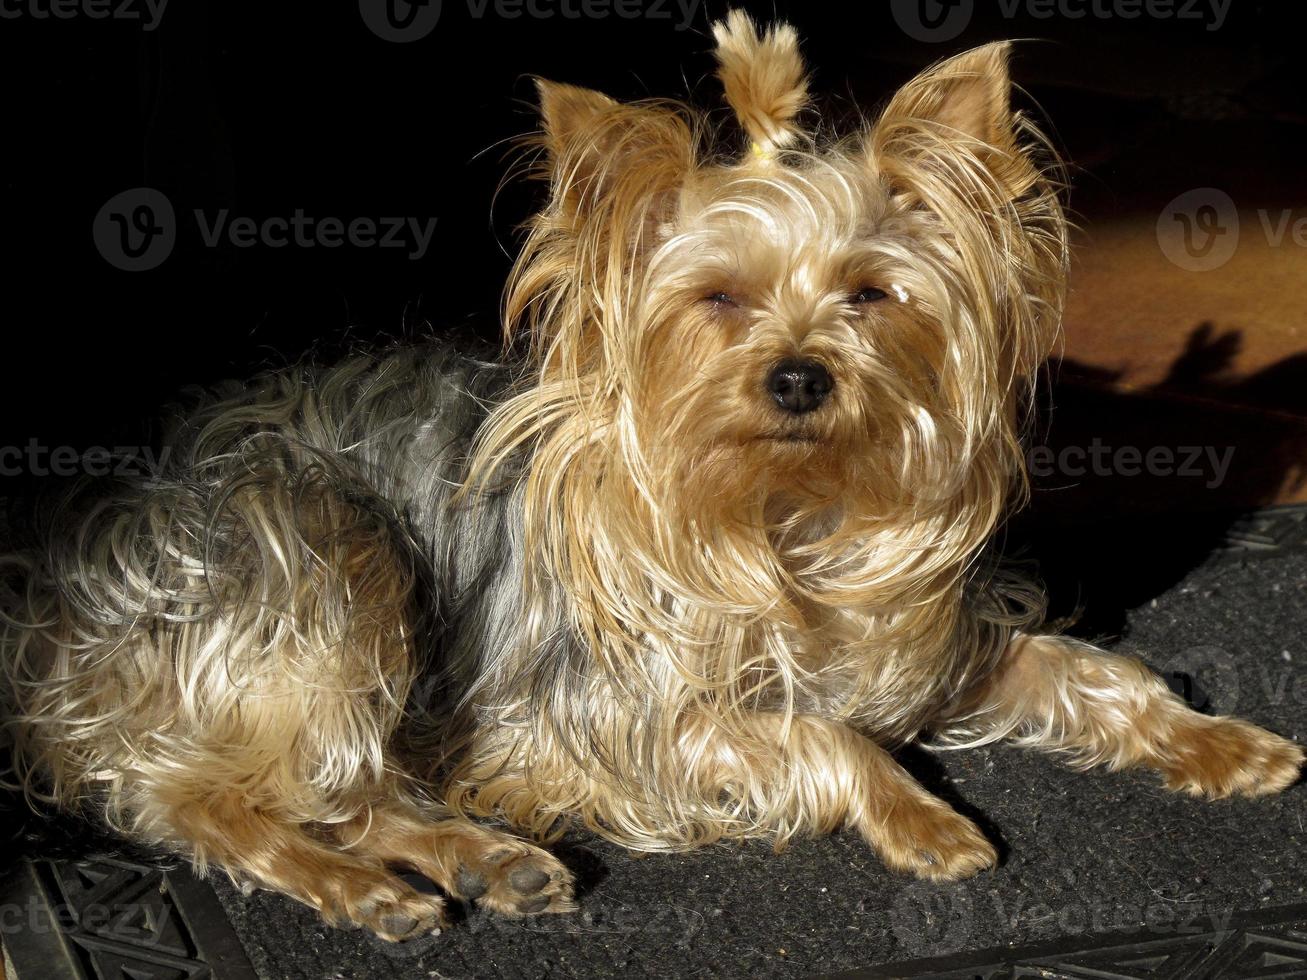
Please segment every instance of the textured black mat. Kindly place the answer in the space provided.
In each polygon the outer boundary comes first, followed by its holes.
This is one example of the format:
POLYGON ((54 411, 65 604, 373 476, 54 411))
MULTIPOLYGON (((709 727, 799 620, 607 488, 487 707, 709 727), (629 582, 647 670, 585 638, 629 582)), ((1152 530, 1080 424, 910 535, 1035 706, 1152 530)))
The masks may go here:
POLYGON ((1037 946, 949 956, 839 974, 836 980, 1010 980, 1021 977, 1037 977, 1049 980, 1135 980, 1139 978, 1174 978, 1178 980, 1290 980, 1307 975, 1307 904, 1236 914, 1224 927, 1207 931, 1179 931, 1168 937, 1146 929, 1131 933, 1103 933, 1081 939, 1064 939, 1037 946))
POLYGON ((183 865, 164 867, 119 856, 107 855, 84 859, 34 859, 21 861, 0 880, 0 908, 7 966, 19 977, 46 980, 256 980, 256 975, 211 888, 183 865))
MULTIPOLYGON (((1007 977, 1226 976, 1305 977, 1303 922, 1274 910, 1307 903, 1307 788, 1300 784, 1276 799, 1208 804, 1164 793, 1150 774, 1069 773, 1049 758, 1001 747, 934 756, 914 751, 904 760, 925 782, 982 823, 1004 853, 1000 869, 959 885, 931 885, 888 874, 862 842, 849 833, 798 844, 779 857, 763 844, 723 847, 688 855, 633 858, 601 841, 579 837, 565 856, 587 884, 577 915, 508 922, 474 911, 442 935, 394 947, 362 933, 325 928, 309 910, 268 892, 243 896, 220 878, 212 884, 257 973, 263 978, 809 976, 875 968, 875 976, 1007 977), (1276 924, 1279 947, 1230 959, 1216 972, 1212 951, 1260 914, 1276 924), (1148 955, 1100 959, 1020 960, 1022 948, 1049 943, 1070 946, 1142 945, 1148 955), (919 960, 972 952, 984 955, 939 963, 940 972, 919 960), (1207 960, 1173 955, 1175 950, 1206 950, 1207 960)), ((1117 649, 1137 652, 1168 674, 1193 678, 1214 712, 1236 712, 1300 741, 1307 739, 1307 561, 1300 510, 1265 513, 1226 534, 1226 547, 1156 599, 1128 612, 1117 649)))

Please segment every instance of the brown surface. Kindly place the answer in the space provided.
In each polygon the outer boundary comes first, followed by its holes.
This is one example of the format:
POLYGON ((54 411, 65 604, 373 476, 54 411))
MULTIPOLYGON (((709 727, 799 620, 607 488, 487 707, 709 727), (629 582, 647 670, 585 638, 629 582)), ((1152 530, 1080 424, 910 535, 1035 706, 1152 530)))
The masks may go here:
MULTIPOLYGON (((1206 272, 1187 271, 1171 263, 1163 254, 1156 240, 1157 212, 1111 217, 1087 226, 1074 265, 1066 324, 1066 357, 1120 373, 1116 384, 1124 390, 1138 390, 1163 383, 1195 330, 1204 329, 1225 340, 1230 357, 1221 366, 1219 380, 1245 379, 1307 349, 1307 249, 1288 240, 1275 247, 1268 245, 1255 212, 1240 212, 1241 232, 1238 250, 1225 266, 1206 272)), ((1307 421, 1307 414, 1293 406, 1286 406, 1307 421)), ((1307 219, 1307 207, 1298 214, 1307 219)))
MULTIPOLYGON (((1273 248, 1262 235, 1256 213, 1241 214, 1242 233, 1238 250, 1224 267, 1206 272, 1187 271, 1171 263, 1157 246, 1153 213, 1114 218, 1091 226, 1076 259, 1066 325, 1065 350, 1050 441, 1070 444, 1097 436, 1114 445, 1233 446, 1236 450, 1228 485, 1178 499, 1175 486, 1160 483, 1154 505, 1212 509, 1307 501, 1307 354, 1307 248, 1287 243, 1273 248), (1086 401, 1067 390, 1074 384, 1099 391, 1091 416, 1077 411, 1086 401)), ((1092 489, 1109 497, 1118 487, 1105 483, 1092 489)))
POLYGON ((1061 479, 1058 510, 1218 510, 1307 500, 1307 246, 1294 242, 1293 222, 1307 221, 1307 187, 1300 164, 1307 141, 1307 121, 1282 111, 1283 99, 1268 100, 1261 92, 1285 93, 1254 76, 1203 74, 1203 80, 1221 79, 1231 90, 1182 101, 1120 102, 1071 90, 1060 95, 1072 127, 1062 134, 1073 167, 1071 201, 1078 227, 1065 328, 1065 346, 1046 434, 1051 445, 1078 445, 1097 437, 1112 445, 1236 447, 1228 479, 1219 487, 1185 485, 1178 480, 1061 479), (1208 271, 1191 271, 1170 261, 1158 241, 1159 218, 1177 195, 1202 187, 1218 188, 1237 205, 1239 220, 1238 246, 1227 262, 1208 271), (1269 239, 1264 223, 1277 226, 1285 212, 1291 217, 1278 244, 1269 239))

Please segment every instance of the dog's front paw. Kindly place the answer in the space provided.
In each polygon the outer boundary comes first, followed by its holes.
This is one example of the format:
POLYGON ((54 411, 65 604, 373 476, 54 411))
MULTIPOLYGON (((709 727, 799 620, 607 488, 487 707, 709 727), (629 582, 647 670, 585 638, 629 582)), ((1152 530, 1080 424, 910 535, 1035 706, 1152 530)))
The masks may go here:
POLYGON ((576 907, 572 897, 572 875, 560 861, 549 853, 526 843, 515 841, 511 843, 495 843, 483 849, 464 848, 455 885, 456 893, 462 898, 476 901, 478 905, 511 917, 573 911, 576 907))
POLYGON ((975 824, 940 801, 928 797, 922 800, 906 799, 898 801, 882 823, 868 836, 887 866, 898 871, 910 872, 921 878, 944 880, 956 880, 972 876, 997 864, 997 851, 975 824))
POLYGON ((1279 792, 1298 780, 1304 761, 1304 749, 1297 744, 1242 720, 1228 717, 1208 718, 1200 717, 1177 727, 1159 766, 1168 789, 1213 799, 1234 795, 1257 796, 1279 792))
POLYGON ((328 919, 337 921, 342 918, 369 929, 385 940, 399 942, 439 932, 445 922, 444 901, 438 896, 420 894, 396 877, 385 875, 346 884, 334 908, 326 910, 328 919))

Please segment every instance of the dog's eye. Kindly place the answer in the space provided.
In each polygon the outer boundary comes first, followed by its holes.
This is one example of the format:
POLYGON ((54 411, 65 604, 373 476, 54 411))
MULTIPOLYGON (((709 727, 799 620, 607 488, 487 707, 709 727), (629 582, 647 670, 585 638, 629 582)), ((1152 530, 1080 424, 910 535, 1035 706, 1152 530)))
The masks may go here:
POLYGON ((887 293, 879 288, 867 286, 862 288, 852 296, 852 302, 856 304, 862 304, 875 302, 886 297, 887 293))
POLYGON ((734 306, 738 305, 733 297, 729 294, 723 291, 717 291, 707 295, 706 300, 716 305, 727 306, 734 306))

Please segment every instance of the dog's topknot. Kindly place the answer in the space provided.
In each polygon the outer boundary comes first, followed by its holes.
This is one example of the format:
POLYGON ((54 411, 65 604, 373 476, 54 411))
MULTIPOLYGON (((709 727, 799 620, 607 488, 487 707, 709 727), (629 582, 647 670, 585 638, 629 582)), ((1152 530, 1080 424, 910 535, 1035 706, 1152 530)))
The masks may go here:
POLYGON ((780 24, 762 33, 744 11, 734 10, 712 27, 717 46, 718 75, 725 89, 725 97, 752 141, 754 152, 764 157, 793 141, 800 131, 794 120, 807 101, 807 79, 804 64, 798 48, 798 37, 792 26, 780 24))

